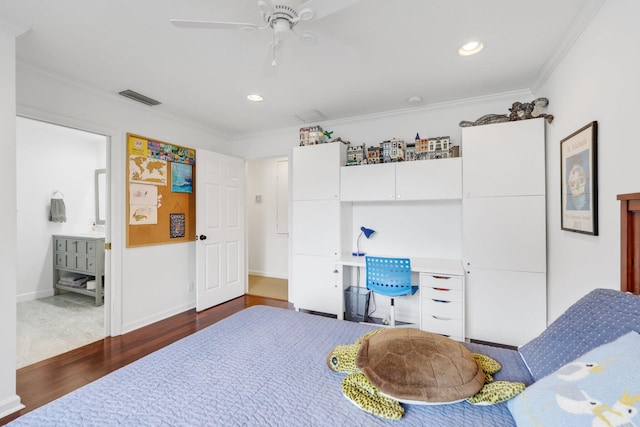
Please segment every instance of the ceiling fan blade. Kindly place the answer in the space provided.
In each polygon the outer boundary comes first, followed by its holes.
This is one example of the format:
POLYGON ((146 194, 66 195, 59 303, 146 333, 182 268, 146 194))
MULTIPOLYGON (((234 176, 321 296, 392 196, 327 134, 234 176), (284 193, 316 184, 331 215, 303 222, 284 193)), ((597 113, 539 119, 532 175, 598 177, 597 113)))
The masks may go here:
POLYGON ((249 30, 253 30, 261 28, 257 25, 249 23, 227 22, 207 21, 187 20, 171 19, 170 23, 177 27, 181 28, 194 29, 232 29, 249 30))
POLYGON ((313 9, 314 20, 318 20, 337 12, 343 9, 361 1, 362 0, 309 0, 297 8, 301 11, 307 8, 313 9))
POLYGON ((271 0, 259 0, 258 3, 259 8, 263 14, 267 15, 268 16, 272 16, 275 11, 275 7, 272 2, 271 0))

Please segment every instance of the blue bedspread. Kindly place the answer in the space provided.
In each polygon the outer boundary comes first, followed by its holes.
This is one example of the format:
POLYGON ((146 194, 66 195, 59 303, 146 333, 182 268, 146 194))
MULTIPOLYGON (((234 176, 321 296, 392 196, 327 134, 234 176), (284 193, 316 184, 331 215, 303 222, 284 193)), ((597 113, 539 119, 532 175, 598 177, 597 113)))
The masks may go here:
MULTIPOLYGON (((371 426, 379 425, 438 426, 515 426, 506 403, 490 406, 474 406, 465 402, 446 405, 405 405, 406 413, 401 421, 385 421, 359 409, 342 396, 341 388, 342 375, 329 370, 324 359, 335 345, 350 343, 374 327, 277 308, 259 306, 249 308, 147 356, 34 411, 27 413, 10 424, 14 426, 107 426, 111 425, 144 426, 371 426)), ((533 381, 517 351, 467 343, 470 350, 491 356, 503 364, 503 369, 494 377, 498 380, 522 381, 530 385, 533 381)))

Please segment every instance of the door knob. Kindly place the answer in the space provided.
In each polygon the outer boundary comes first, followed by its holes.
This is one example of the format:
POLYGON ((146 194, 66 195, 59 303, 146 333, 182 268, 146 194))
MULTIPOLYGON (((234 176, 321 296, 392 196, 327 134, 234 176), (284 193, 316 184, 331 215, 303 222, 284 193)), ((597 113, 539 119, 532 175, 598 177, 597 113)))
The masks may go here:
POLYGON ((200 235, 199 238, 201 240, 206 240, 207 238, 207 236, 205 235, 200 235))

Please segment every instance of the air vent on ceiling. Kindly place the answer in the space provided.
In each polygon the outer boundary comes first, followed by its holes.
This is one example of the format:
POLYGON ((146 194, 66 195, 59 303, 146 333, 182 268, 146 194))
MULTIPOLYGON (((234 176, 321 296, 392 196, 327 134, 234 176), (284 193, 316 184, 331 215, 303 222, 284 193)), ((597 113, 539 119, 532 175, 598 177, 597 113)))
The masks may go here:
POLYGON ((316 109, 310 110, 298 113, 294 115, 298 119, 305 123, 311 123, 325 120, 326 116, 323 113, 316 109))
POLYGON ((126 97, 144 104, 149 106, 153 106, 161 104, 159 101, 153 99, 136 92, 132 90, 126 90, 119 92, 119 94, 126 97))

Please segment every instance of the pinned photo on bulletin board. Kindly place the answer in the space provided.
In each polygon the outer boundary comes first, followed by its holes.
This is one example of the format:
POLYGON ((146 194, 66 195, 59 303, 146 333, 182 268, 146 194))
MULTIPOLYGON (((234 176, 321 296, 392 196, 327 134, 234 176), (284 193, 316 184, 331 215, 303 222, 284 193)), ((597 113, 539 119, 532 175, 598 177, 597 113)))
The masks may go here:
POLYGON ((170 213, 170 238, 176 238, 185 237, 185 217, 184 213, 170 213))
POLYGON ((171 170, 171 191, 181 193, 192 193, 193 190, 192 185, 193 178, 192 171, 192 166, 188 164, 172 163, 171 170))

